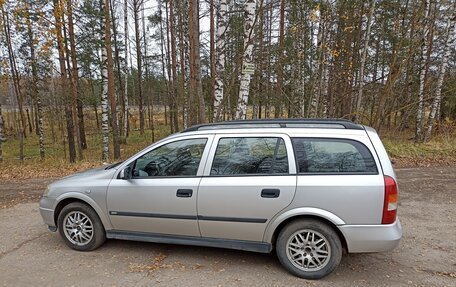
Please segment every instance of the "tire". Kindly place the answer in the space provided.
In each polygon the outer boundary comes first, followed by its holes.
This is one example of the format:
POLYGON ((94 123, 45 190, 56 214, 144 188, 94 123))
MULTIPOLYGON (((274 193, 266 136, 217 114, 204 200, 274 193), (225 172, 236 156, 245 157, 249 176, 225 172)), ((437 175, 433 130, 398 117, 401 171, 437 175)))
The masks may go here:
POLYGON ((105 242, 106 238, 105 230, 96 212, 88 205, 80 202, 74 202, 65 206, 61 211, 58 217, 58 226, 59 232, 67 246, 78 251, 89 251, 94 250, 101 246, 105 242))
POLYGON ((342 256, 342 245, 339 237, 333 228, 324 223, 317 220, 309 219, 304 219, 291 222, 282 229, 278 236, 276 243, 276 252, 280 262, 290 273, 299 277, 307 279, 319 279, 324 277, 331 273, 340 263, 342 256))

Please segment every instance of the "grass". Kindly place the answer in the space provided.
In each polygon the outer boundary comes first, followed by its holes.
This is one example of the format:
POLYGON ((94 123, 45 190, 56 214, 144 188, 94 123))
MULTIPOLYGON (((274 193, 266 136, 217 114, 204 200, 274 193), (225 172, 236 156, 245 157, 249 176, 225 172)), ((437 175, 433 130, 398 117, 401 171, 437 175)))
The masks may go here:
MULTIPOLYGON (((67 146, 62 135, 57 136, 55 140, 48 136, 45 140, 45 159, 41 161, 39 155, 39 146, 38 137, 34 134, 29 134, 24 143, 24 160, 21 164, 19 157, 19 140, 11 137, 2 145, 3 151, 3 161, 0 165, 0 180, 7 180, 35 178, 61 177, 82 170, 102 165, 101 156, 102 136, 96 126, 90 126, 90 121, 87 127, 87 141, 88 147, 84 152, 83 160, 73 164, 69 163, 67 146)), ((393 133, 384 133, 381 137, 386 148, 396 167, 404 167, 438 165, 456 165, 456 132, 451 128, 451 132, 439 133, 426 143, 414 143, 411 132, 393 133)), ((133 124, 127 143, 121 145, 121 160, 126 159, 152 143, 152 131, 148 128, 142 136, 133 124)), ((154 140, 156 141, 167 136, 170 132, 169 127, 164 125, 164 114, 157 116, 154 133, 154 140)), ((112 155, 112 145, 110 151, 112 155)))
MULTIPOLYGON (((102 136, 100 131, 95 127, 88 125, 86 130, 87 148, 83 152, 83 160, 73 164, 69 163, 68 145, 62 135, 57 136, 57 139, 52 139, 46 132, 45 143, 45 160, 40 160, 38 136, 32 133, 28 135, 24 142, 23 152, 24 156, 23 162, 20 161, 20 144, 19 139, 10 137, 2 144, 3 156, 3 162, 0 163, 0 180, 8 180, 34 178, 55 177, 61 177, 82 170, 102 165, 103 163, 101 159, 102 136)), ((147 146, 171 134, 169 128, 159 121, 157 121, 154 131, 154 137, 150 129, 146 129, 142 136, 138 130, 134 129, 130 133, 126 144, 121 145, 121 160, 125 160, 147 146)), ((112 141, 110 144, 110 156, 112 156, 112 141)), ((109 162, 115 162, 112 158, 109 162)))

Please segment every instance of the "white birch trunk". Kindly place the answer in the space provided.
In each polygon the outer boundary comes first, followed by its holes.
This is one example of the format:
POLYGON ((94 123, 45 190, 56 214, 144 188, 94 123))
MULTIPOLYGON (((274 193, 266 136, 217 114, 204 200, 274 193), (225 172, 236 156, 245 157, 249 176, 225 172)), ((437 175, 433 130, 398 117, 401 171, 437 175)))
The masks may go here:
POLYGON ((367 51, 369 47, 370 34, 371 28, 373 21, 373 16, 375 8, 376 1, 374 0, 372 2, 371 0, 371 5, 368 18, 367 21, 367 27, 366 29, 364 45, 360 62, 359 82, 358 97, 357 95, 356 108, 355 114, 354 116, 355 120, 359 120, 359 115, 361 107, 362 99, 363 95, 364 79, 364 72, 367 55, 367 51))
POLYGON ((427 127, 424 138, 424 141, 427 141, 430 137, 432 133, 433 124, 436 116, 439 105, 440 105, 442 96, 441 91, 446 70, 451 52, 450 48, 454 46, 453 28, 454 24, 454 16, 447 15, 447 24, 445 32, 445 40, 443 56, 438 78, 436 88, 435 96, 432 103, 431 110, 428 120, 427 127))
POLYGON ((223 81, 225 72, 225 45, 226 33, 228 25, 228 5, 227 0, 218 0, 217 23, 216 53, 215 76, 214 103, 214 107, 213 122, 219 121, 221 112, 221 104, 223 100, 224 94, 224 85, 223 81))
POLYGON ((309 109, 308 113, 309 117, 317 117, 318 105, 320 100, 322 79, 323 79, 322 72, 323 67, 324 63, 324 59, 323 59, 325 51, 324 50, 323 36, 324 28, 324 23, 323 16, 321 11, 319 16, 317 30, 318 28, 317 35, 317 43, 320 43, 316 48, 317 53, 316 60, 316 68, 313 73, 312 80, 313 87, 312 92, 309 109))
POLYGON ((253 38, 256 4, 256 0, 247 0, 245 4, 245 12, 244 35, 244 52, 243 57, 240 88, 238 102, 236 112, 236 119, 241 120, 246 119, 248 98, 249 96, 249 90, 250 86, 251 74, 245 71, 244 67, 253 65, 253 42, 250 40, 253 38))
POLYGON ((129 72, 128 49, 129 45, 128 12, 128 0, 124 0, 124 27, 125 61, 125 69, 124 92, 124 99, 123 124, 124 135, 125 139, 128 137, 128 125, 129 113, 128 90, 128 80, 129 72))
MULTIPOLYGON (((45 155, 44 138, 43 117, 42 107, 41 96, 37 93, 36 103, 37 107, 38 126, 39 144, 40 156, 41 160, 43 160, 45 155)), ((2 137, 0 131, 0 142, 2 137)), ((0 114, 0 119, 1 117, 1 112, 0 114)))
POLYGON ((419 100, 417 112, 416 123, 416 127, 415 140, 419 142, 422 138, 422 132, 424 109, 424 98, 425 76, 427 68, 428 41, 429 27, 429 15, 430 5, 429 0, 425 0, 424 15, 423 24, 421 54, 420 65, 421 65, 420 69, 419 84, 419 100))
MULTIPOLYGON (((183 74, 183 94, 184 98, 183 105, 183 128, 186 129, 188 128, 188 120, 189 116, 188 112, 189 104, 189 82, 190 78, 189 63, 189 40, 188 36, 189 31, 188 22, 186 21, 182 21, 182 25, 183 35, 181 35, 183 42, 183 50, 182 57, 181 61, 184 61, 183 67, 183 71, 181 71, 183 74)), ((188 14, 184 12, 188 6, 188 0, 182 0, 181 4, 183 8, 181 10, 184 16, 188 14)))
POLYGON ((4 123, 2 113, 2 106, 0 101, 0 164, 3 160, 2 149, 2 144, 5 139, 4 136, 4 123))
POLYGON ((103 45, 101 52, 101 65, 102 65, 101 69, 102 91, 102 102, 101 100, 102 114, 101 124, 102 130, 102 162, 108 162, 109 158, 109 132, 108 109, 108 80, 107 57, 107 51, 105 46, 103 45))

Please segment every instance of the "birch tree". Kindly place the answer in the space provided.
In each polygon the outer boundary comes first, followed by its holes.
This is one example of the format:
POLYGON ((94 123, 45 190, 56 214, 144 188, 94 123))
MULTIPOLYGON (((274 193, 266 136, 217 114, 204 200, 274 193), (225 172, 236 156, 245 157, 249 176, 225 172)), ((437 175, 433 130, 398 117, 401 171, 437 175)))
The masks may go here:
POLYGON ((2 145, 3 141, 5 141, 4 134, 4 123, 2 111, 2 104, 0 100, 0 164, 3 160, 2 145))
POLYGON ((443 55, 437 82, 436 87, 435 95, 431 107, 431 111, 428 119, 427 126, 423 141, 425 142, 428 141, 432 133, 433 126, 436 115, 441 102, 442 96, 441 92, 443 83, 451 52, 451 47, 454 47, 454 43, 455 39, 453 31, 456 17, 456 14, 453 9, 453 15, 447 15, 447 22, 444 34, 445 39, 444 44, 444 48, 443 55))
POLYGON ((246 119, 248 98, 249 98, 249 94, 251 75, 251 71, 249 71, 253 64, 253 43, 252 41, 254 29, 255 15, 256 4, 256 0, 248 0, 245 2, 244 35, 244 48, 242 66, 241 78, 239 94, 236 112, 236 119, 240 120, 242 119, 246 119))
POLYGON ((415 140, 419 142, 422 138, 422 133, 424 110, 424 104, 425 82, 425 78, 428 66, 428 46, 429 24, 430 4, 430 0, 424 0, 424 16, 422 26, 422 34, 421 53, 420 64, 419 87, 418 97, 419 99, 417 112, 416 119, 416 123, 415 140))
MULTIPOLYGON (((108 97, 109 89, 108 76, 108 72, 107 49, 104 43, 101 46, 101 84, 102 88, 101 101, 101 118, 102 140, 102 162, 109 162, 109 127, 108 112, 109 114, 108 105, 108 97)), ((106 37, 106 25, 105 21, 102 16, 100 20, 101 32, 101 38, 103 42, 106 37)), ((103 7, 103 0, 100 1, 100 6, 103 7)))
POLYGON ((104 34, 104 44, 106 52, 106 65, 107 73, 108 93, 108 97, 110 109, 111 128, 112 132, 113 143, 114 159, 116 160, 120 158, 120 145, 118 132, 117 119, 117 108, 114 73, 113 57, 111 39, 111 29, 109 8, 110 2, 109 0, 101 0, 105 2, 103 6, 105 26, 104 24, 105 31, 104 34))
POLYGON ((216 122, 220 120, 221 106, 224 96, 224 87, 225 65, 225 51, 226 33, 228 26, 228 0, 219 0, 217 7, 217 27, 216 50, 215 77, 213 118, 213 122, 216 122))
POLYGON ((172 90, 171 94, 171 103, 170 112, 174 131, 178 131, 178 113, 177 102, 178 90, 177 83, 178 79, 177 70, 177 60, 176 39, 175 16, 174 12, 175 4, 174 0, 169 0, 169 19, 170 41, 170 50, 171 54, 170 56, 172 77, 171 86, 172 90))

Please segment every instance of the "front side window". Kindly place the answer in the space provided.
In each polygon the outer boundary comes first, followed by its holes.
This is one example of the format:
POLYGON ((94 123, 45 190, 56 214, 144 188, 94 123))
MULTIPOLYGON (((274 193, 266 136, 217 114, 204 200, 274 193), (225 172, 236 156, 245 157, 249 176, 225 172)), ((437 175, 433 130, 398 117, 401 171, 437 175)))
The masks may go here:
POLYGON ((208 139, 191 139, 175 141, 161 146, 143 155, 135 161, 133 171, 132 173, 133 177, 152 177, 175 176, 196 176, 201 159, 207 140, 208 139))
POLYGON ((239 175, 262 174, 288 174, 288 159, 284 140, 282 138, 270 137, 238 137, 236 138, 220 138, 211 168, 211 175, 239 175))
POLYGON ((345 139, 327 139, 305 138, 292 138, 292 142, 296 157, 299 173, 360 173, 377 174, 376 164, 372 155, 365 145, 357 141, 345 139))

